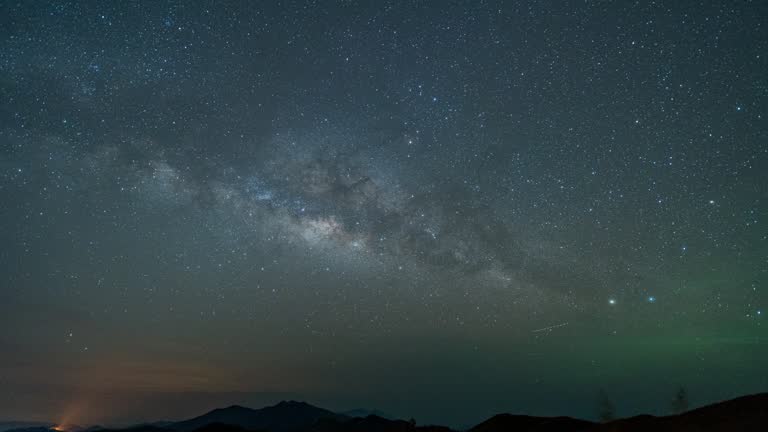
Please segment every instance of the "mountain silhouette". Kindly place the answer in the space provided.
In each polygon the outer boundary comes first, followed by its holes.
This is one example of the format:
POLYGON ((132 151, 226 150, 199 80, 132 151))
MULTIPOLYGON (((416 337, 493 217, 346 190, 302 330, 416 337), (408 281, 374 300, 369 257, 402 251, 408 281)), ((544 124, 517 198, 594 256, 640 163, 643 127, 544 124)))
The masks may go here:
POLYGON ((734 431, 747 432, 768 430, 768 392, 753 395, 745 396, 709 405, 677 415, 659 417, 644 415, 617 420, 598 426, 595 431, 604 432, 631 432, 652 430, 654 432, 689 432, 698 431, 727 432, 734 431))
MULTIPOLYGON (((768 392, 742 397, 706 406, 677 415, 665 416, 641 415, 600 424, 570 417, 539 417, 522 415, 502 414, 494 416, 471 428, 466 432, 637 432, 641 431, 664 432, 755 432, 768 430, 768 392)), ((284 401, 276 405, 258 409, 235 406, 214 410, 195 418, 173 423, 144 424, 118 430, 98 429, 98 432, 453 432, 450 428, 439 426, 416 426, 413 422, 384 418, 380 416, 351 417, 313 406, 304 402, 284 401)), ((4 432, 56 432, 48 426, 15 428, 4 432)), ((87 430, 97 432, 96 428, 87 430)))
MULTIPOLYGON (((127 428, 123 429, 119 429, 120 432, 171 432, 170 430, 157 426, 144 424, 142 425, 134 426, 127 428)), ((101 432, 108 432, 108 429, 102 429, 101 432)))
POLYGON ((522 415, 499 414, 471 428, 468 432, 497 432, 504 431, 527 432, 554 432, 567 431, 572 432, 591 431, 597 424, 589 421, 567 417, 538 417, 522 415))
POLYGON ((24 427, 6 430, 5 432, 57 432, 53 429, 53 425, 49 426, 40 426, 24 427))
POLYGON ((451 432, 450 428, 439 426, 424 426, 416 427, 413 423, 401 420, 394 420, 388 419, 375 415, 371 415, 364 417, 356 417, 349 419, 323 419, 314 424, 307 432, 451 432))
POLYGON ((755 432, 768 430, 768 392, 742 397, 706 406, 677 415, 661 416, 642 415, 613 421, 602 424, 566 417, 538 417, 504 414, 497 415, 471 428, 468 432, 640 432, 652 431, 657 432, 755 432))
POLYGON ((351 418, 356 417, 364 418, 373 415, 387 419, 395 419, 395 417, 378 410, 372 409, 357 408, 338 413, 351 418))
POLYGON ((195 418, 175 423, 166 428, 182 432, 190 432, 212 424, 217 424, 235 426, 248 430, 266 430, 272 432, 290 432, 305 429, 311 426, 321 419, 346 419, 346 417, 328 410, 316 407, 304 402, 292 401, 283 401, 278 404, 260 409, 253 409, 235 405, 227 408, 217 409, 195 418))
POLYGON ((52 427, 54 424, 47 422, 42 422, 20 421, 2 421, 0 424, 0 432, 14 430, 24 429, 38 427, 52 427))
POLYGON ((249 431, 239 426, 232 425, 219 423, 213 423, 202 427, 195 430, 195 432, 255 432, 259 431, 249 431))

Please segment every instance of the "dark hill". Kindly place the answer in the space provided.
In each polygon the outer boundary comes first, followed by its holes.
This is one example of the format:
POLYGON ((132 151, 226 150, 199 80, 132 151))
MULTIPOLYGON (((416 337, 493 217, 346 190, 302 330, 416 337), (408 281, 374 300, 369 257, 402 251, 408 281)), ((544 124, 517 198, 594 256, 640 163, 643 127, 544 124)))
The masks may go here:
POLYGON ((258 431, 249 431, 239 426, 232 425, 220 423, 212 423, 197 429, 193 432, 260 432, 258 431))
POLYGON ((32 427, 25 427, 13 429, 6 430, 5 432, 56 432, 52 427, 44 426, 36 426, 32 427))
POLYGON ((54 423, 45 422, 19 421, 0 421, 0 432, 13 430, 28 429, 38 427, 52 427, 54 423))
POLYGON ((308 432, 452 432, 449 428, 438 426, 423 426, 417 427, 409 422, 401 420, 392 420, 374 415, 370 415, 366 417, 357 417, 345 420, 340 420, 328 419, 317 422, 308 432))
POLYGON ((572 432, 589 431, 597 424, 584 420, 576 419, 569 417, 537 417, 521 415, 499 414, 471 428, 469 432, 498 432, 503 431, 526 432, 554 432, 565 431, 572 432))
MULTIPOLYGON (((568 417, 539 417, 505 414, 499 414, 471 428, 468 432, 635 432, 643 431, 662 432, 755 432, 768 430, 768 393, 762 393, 713 404, 678 415, 660 417, 643 415, 600 424, 568 417)), ((416 426, 408 421, 387 419, 376 415, 352 418, 301 402, 289 401, 260 409, 253 409, 237 406, 214 410, 202 416, 165 426, 141 425, 119 430, 102 429, 94 432, 452 432, 449 428, 438 426, 416 426)), ((46 427, 17 429, 5 432, 56 432, 46 427)))
POLYGON ((101 432, 161 432, 173 432, 171 430, 156 426, 152 425, 148 425, 140 425, 127 428, 123 429, 113 430, 101 430, 101 432))
POLYGON ((364 418, 370 416, 368 415, 373 415, 387 419, 394 419, 394 417, 383 412, 378 410, 373 409, 373 410, 361 408, 358 408, 338 413, 351 418, 355 417, 359 417, 364 418))
POLYGON ((407 422, 398 420, 389 420, 375 415, 371 415, 367 417, 357 417, 347 420, 343 420, 326 419, 318 422, 309 430, 312 432, 400 432, 411 431, 413 428, 411 424, 407 422))
POLYGON ((215 423, 236 426, 248 430, 266 430, 272 432, 290 432, 308 428, 321 419, 329 418, 336 419, 344 419, 345 417, 327 410, 313 406, 303 402, 291 401, 283 401, 276 405, 259 409, 253 409, 237 406, 214 410, 201 416, 188 420, 172 424, 168 428, 183 432, 190 432, 215 423))
POLYGON ((600 426, 595 430, 601 432, 630 432, 651 430, 655 432, 691 432, 695 431, 724 432, 736 431, 745 432, 768 430, 768 392, 754 395, 746 396, 706 406, 677 415, 661 417, 647 416, 640 416, 617 420, 600 426))

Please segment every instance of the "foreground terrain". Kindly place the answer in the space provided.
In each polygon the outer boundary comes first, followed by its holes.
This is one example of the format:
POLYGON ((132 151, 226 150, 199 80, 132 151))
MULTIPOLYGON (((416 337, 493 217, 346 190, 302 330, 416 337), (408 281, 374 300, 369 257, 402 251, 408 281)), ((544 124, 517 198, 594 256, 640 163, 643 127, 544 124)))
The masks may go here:
MULTIPOLYGON (((452 432, 449 427, 416 425, 413 421, 389 419, 377 415, 357 416, 337 413, 302 402, 284 401, 273 406, 257 409, 235 406, 214 410, 198 417, 182 421, 141 425, 119 430, 123 432, 406 432, 410 431, 427 432, 452 432)), ((768 393, 760 393, 710 405, 672 416, 657 416, 643 415, 602 423, 597 423, 569 417, 540 417, 506 414, 499 414, 469 429, 468 432, 615 432, 652 431, 656 432, 677 431, 764 431, 768 424, 768 393)), ((111 432, 118 431, 99 427, 84 428, 53 426, 37 426, 15 429, 6 432, 111 432)))

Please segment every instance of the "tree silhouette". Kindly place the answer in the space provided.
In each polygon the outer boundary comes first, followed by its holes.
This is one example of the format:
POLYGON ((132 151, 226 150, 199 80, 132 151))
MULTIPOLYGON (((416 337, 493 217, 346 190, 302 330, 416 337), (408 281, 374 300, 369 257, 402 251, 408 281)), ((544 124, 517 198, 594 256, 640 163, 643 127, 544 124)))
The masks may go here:
POLYGON ((604 389, 600 389, 598 395, 598 417, 601 422, 609 422, 615 418, 615 408, 613 403, 604 389))
POLYGON ((687 390, 681 385, 678 389, 672 402, 672 409, 673 413, 678 414, 682 413, 688 410, 688 397, 687 390))

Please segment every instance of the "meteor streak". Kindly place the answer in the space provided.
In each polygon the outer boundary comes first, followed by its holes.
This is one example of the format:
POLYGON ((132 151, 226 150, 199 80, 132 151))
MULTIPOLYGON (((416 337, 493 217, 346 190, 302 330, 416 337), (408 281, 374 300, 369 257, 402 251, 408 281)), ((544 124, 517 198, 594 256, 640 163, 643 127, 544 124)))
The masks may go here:
POLYGON ((563 323, 546 327, 534 330, 531 331, 534 333, 542 332, 544 331, 548 331, 568 325, 568 323, 566 322, 564 323, 563 323))

